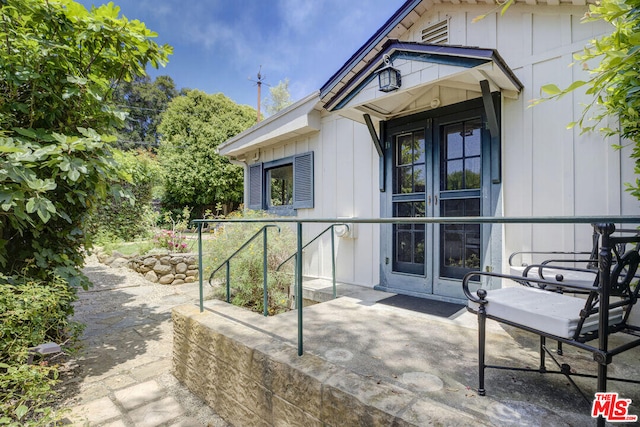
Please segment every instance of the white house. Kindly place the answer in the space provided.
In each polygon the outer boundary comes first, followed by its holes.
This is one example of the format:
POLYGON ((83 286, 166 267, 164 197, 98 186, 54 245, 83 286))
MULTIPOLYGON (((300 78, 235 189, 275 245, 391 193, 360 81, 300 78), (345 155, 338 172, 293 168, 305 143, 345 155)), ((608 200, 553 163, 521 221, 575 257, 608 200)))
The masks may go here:
MULTIPOLYGON (((606 140, 599 134, 580 135, 579 129, 567 130, 566 125, 578 118, 588 97, 578 93, 530 108, 530 100, 540 96, 540 87, 553 82, 563 88, 586 72, 578 67, 569 67, 574 55, 595 37, 611 30, 605 22, 580 23, 588 7, 585 0, 519 0, 502 16, 496 12, 477 22, 471 20, 495 7, 492 1, 408 0, 318 91, 221 145, 218 152, 245 166, 245 206, 303 218, 370 218, 383 217, 640 215, 639 202, 624 191, 624 183, 633 181, 633 163, 625 150, 617 151, 610 146, 618 140, 606 140), (398 81, 384 81, 380 70, 391 65, 397 72, 398 81)), ((352 236, 338 239, 337 281, 444 300, 461 300, 460 277, 474 268, 505 270, 508 256, 514 251, 590 249, 591 245, 589 225, 394 225, 358 224, 352 236)), ((305 253, 304 275, 316 277, 331 276, 330 250, 323 244, 305 253)), ((305 225, 305 235, 312 237, 322 226, 305 225)))

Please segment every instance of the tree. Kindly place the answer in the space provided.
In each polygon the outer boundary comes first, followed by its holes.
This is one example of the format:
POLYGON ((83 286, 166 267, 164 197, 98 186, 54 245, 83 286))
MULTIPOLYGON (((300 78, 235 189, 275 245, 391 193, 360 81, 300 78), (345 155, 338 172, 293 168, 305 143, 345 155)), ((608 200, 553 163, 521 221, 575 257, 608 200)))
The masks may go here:
POLYGON ((265 100, 265 107, 267 114, 272 115, 287 107, 292 104, 290 97, 288 86, 289 84, 289 80, 287 77, 284 81, 280 81, 276 86, 270 87, 270 94, 265 100))
POLYGON ((165 185, 164 205, 171 208, 179 208, 185 206, 195 207, 199 210, 206 206, 211 206, 220 203, 229 205, 241 203, 243 195, 243 172, 241 168, 230 163, 228 159, 221 156, 215 151, 218 145, 255 124, 255 111, 252 107, 238 105, 222 94, 210 95, 197 90, 190 90, 183 96, 177 97, 170 102, 158 129, 162 136, 158 156, 164 173, 165 185))
POLYGON ((158 76, 153 82, 147 75, 137 76, 130 82, 124 82, 117 87, 114 94, 114 102, 122 109, 128 112, 124 127, 119 129, 118 136, 119 145, 126 148, 141 147, 155 147, 159 142, 159 136, 157 132, 161 114, 166 108, 169 102, 178 95, 173 79, 169 76, 158 76))
POLYGON ((170 46, 159 46, 151 39, 156 36, 142 22, 119 17, 119 8, 110 3, 88 11, 85 7, 71 0, 48 1, 34 0, 1 0, 0 8, 0 264, 6 274, 28 275, 39 280, 50 280, 55 274, 73 285, 89 285, 78 269, 84 262, 84 248, 90 248, 91 243, 85 232, 89 213, 107 196, 111 184, 119 179, 117 167, 111 155, 110 143, 116 138, 106 136, 122 124, 123 115, 114 108, 110 101, 114 87, 121 81, 129 81, 144 73, 147 64, 157 66, 166 62, 171 50, 170 46))

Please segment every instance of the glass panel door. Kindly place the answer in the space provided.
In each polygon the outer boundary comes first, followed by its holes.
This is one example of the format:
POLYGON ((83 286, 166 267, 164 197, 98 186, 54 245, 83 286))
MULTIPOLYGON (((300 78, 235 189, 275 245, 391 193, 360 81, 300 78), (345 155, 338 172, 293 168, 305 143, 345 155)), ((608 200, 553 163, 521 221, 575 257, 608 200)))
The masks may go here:
MULTIPOLYGON (((394 136, 394 148, 393 199, 393 217, 425 217, 426 166, 425 159, 425 132, 423 128, 413 131, 401 133, 394 136)), ((425 224, 400 224, 393 226, 393 271, 419 275, 425 275, 425 224)))
MULTIPOLYGON (((439 216, 447 217, 481 216, 481 184, 482 120, 478 118, 442 126, 440 146, 440 169, 441 173, 439 193, 440 203, 439 216)), ((481 257, 481 229, 479 224, 449 224, 440 226, 439 257, 439 276, 443 278, 460 279, 468 272, 479 268, 481 257)))
MULTIPOLYGON (((418 116, 399 119, 387 128, 388 193, 384 195, 386 201, 383 211, 384 215, 400 218, 481 216, 487 213, 487 205, 483 195, 490 195, 489 164, 489 146, 481 108, 476 107, 468 109, 446 110, 447 114, 418 116)), ((431 294, 446 298, 463 299, 460 281, 467 272, 482 268, 485 255, 487 232, 480 224, 428 224, 408 223, 385 226, 381 286, 392 291, 421 294, 431 294)))

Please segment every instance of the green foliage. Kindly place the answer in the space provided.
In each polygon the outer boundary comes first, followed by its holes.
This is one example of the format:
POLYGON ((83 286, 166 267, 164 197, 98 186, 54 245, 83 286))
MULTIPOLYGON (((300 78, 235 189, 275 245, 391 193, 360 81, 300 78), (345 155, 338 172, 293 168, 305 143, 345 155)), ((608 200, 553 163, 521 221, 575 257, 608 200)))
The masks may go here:
POLYGON ((79 270, 84 261, 84 252, 91 244, 86 235, 89 213, 100 206, 114 185, 126 178, 113 159, 110 144, 116 138, 107 136, 122 124, 123 114, 114 109, 110 100, 114 85, 143 74, 147 63, 155 66, 165 63, 172 49, 167 46, 160 47, 150 39, 156 36, 139 21, 118 17, 120 10, 111 3, 87 11, 85 7, 71 0, 46 1, 38 0, 0 0, 0 265, 5 275, 0 276, 0 414, 0 424, 21 425, 49 425, 52 414, 46 400, 56 374, 53 368, 25 365, 26 348, 50 340, 59 342, 72 334, 74 327, 66 320, 73 311, 72 304, 77 286, 88 286, 88 281, 79 270))
POLYGON ((114 101, 119 107, 128 112, 124 127, 119 130, 118 140, 120 146, 130 148, 142 145, 153 147, 158 145, 160 139, 157 130, 162 112, 165 110, 170 100, 179 95, 175 87, 175 83, 170 76, 159 76, 153 81, 147 76, 139 76, 130 82, 124 82, 116 88, 114 95, 114 101))
POLYGON ((155 156, 145 150, 124 152, 119 150, 114 150, 114 159, 119 168, 119 172, 122 177, 119 184, 124 192, 132 197, 123 197, 119 194, 111 194, 105 203, 92 213, 90 229, 93 233, 100 233, 104 236, 112 236, 117 239, 130 241, 138 237, 145 237, 154 225, 158 214, 154 214, 151 205, 153 185, 161 179, 161 171, 155 156))
POLYGON ((193 89, 185 95, 173 99, 164 114, 159 128, 162 138, 159 153, 159 158, 164 172, 165 190, 163 204, 170 208, 181 207, 186 205, 194 206, 199 213, 207 206, 212 206, 217 203, 230 204, 239 204, 243 196, 243 172, 241 168, 230 163, 228 159, 219 155, 216 150, 220 144, 251 126, 255 123, 255 112, 251 107, 237 105, 222 94, 209 95, 193 89))
POLYGON ((162 230, 155 235, 153 239, 155 247, 166 250, 170 252, 174 252, 183 253, 188 251, 188 245, 185 237, 181 233, 177 233, 171 230, 162 230))
MULTIPOLYGON (((549 97, 536 101, 559 98, 581 87, 586 87, 586 94, 594 96, 594 103, 586 105, 579 120, 568 126, 579 126, 583 132, 598 130, 606 136, 618 135, 629 140, 633 145, 631 157, 635 160, 635 173, 640 176, 640 69, 638 65, 640 61, 640 0, 603 0, 589 6, 589 11, 585 16, 584 21, 604 20, 612 25, 613 33, 594 40, 580 53, 575 55, 576 60, 590 75, 590 79, 576 81, 566 88, 562 89, 552 84, 544 86, 540 89, 549 97), (606 125, 600 127, 607 117, 618 118, 618 126, 612 128, 606 125), (589 66, 594 62, 599 64, 593 68, 589 66)), ((627 184, 632 194, 640 200, 640 177, 634 184, 627 184)))
POLYGON ((114 139, 103 136, 121 123, 123 115, 113 109, 109 101, 113 86, 119 82, 143 74, 146 64, 164 64, 171 49, 167 46, 160 47, 150 39, 156 35, 141 22, 118 17, 119 9, 111 3, 88 11, 81 5, 70 0, 47 2, 36 0, 4 0, 0 7, 0 166, 0 265, 9 273, 20 272, 29 266, 31 276, 47 279, 55 275, 68 279, 73 286, 89 284, 77 270, 83 262, 82 248, 91 246, 85 235, 89 210, 98 207, 108 194, 109 187, 120 179, 108 144, 114 139))
POLYGON ((55 415, 48 407, 52 387, 57 381, 57 368, 44 363, 33 365, 27 364, 29 348, 49 341, 62 342, 78 335, 81 330, 79 325, 68 320, 71 304, 76 298, 75 289, 69 287, 65 281, 55 277, 51 282, 45 283, 25 278, 17 278, 0 275, 0 374, 0 415, 0 424, 30 425, 35 423, 26 420, 40 419, 41 426, 47 424, 55 415))
MULTIPOLYGON (((231 263, 231 302, 236 305, 248 308, 259 313, 263 313, 264 306, 263 295, 263 257, 262 253, 263 243, 262 236, 259 236, 248 246, 234 257, 231 263)), ((282 227, 280 232, 273 228, 268 229, 268 249, 267 253, 268 285, 268 311, 270 315, 277 314, 288 310, 288 292, 292 279, 293 262, 288 263, 277 273, 276 268, 294 252, 296 237, 290 228, 282 227)), ((216 268, 265 224, 259 223, 230 223, 216 229, 213 239, 207 241, 207 252, 212 254, 211 264, 205 266, 204 278, 208 279, 212 271, 216 268)), ((214 297, 221 299, 226 299, 225 267, 214 276, 223 281, 223 286, 215 291, 214 297)), ((244 214, 238 213, 232 213, 228 218, 271 218, 268 214, 262 212, 250 211, 244 214)))
POLYGON ((265 107, 267 114, 271 115, 275 114, 280 111, 292 104, 290 97, 289 90, 289 79, 287 78, 283 81, 281 81, 275 86, 269 88, 270 94, 265 100, 265 107))

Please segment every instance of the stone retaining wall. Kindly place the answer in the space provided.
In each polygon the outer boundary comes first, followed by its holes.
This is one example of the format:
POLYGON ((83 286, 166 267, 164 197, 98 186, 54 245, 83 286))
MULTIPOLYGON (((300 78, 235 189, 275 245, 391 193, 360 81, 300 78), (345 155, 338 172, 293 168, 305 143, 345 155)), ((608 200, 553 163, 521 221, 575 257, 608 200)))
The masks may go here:
POLYGON ((138 256, 129 260, 128 266, 135 271, 144 275, 146 280, 156 283, 172 285, 195 282, 198 278, 197 255, 190 253, 170 253, 166 254, 157 254, 138 256))
POLYGON ((174 331, 173 360, 174 376, 192 392, 201 398, 231 425, 268 427, 277 426, 340 427, 345 425, 362 426, 390 426, 407 427, 416 425, 388 412, 398 412, 402 405, 415 401, 415 396, 398 388, 355 374, 308 353, 301 357, 297 355, 296 348, 254 328, 229 319, 243 317, 233 314, 242 308, 225 305, 222 316, 206 311, 202 313, 194 305, 183 305, 172 309, 172 320, 174 331))
POLYGON ((171 285, 176 285, 198 281, 198 274, 197 255, 192 253, 166 253, 127 256, 114 250, 111 255, 101 252, 97 252, 97 259, 102 263, 114 267, 127 267, 143 275, 146 280, 156 283, 171 285))

